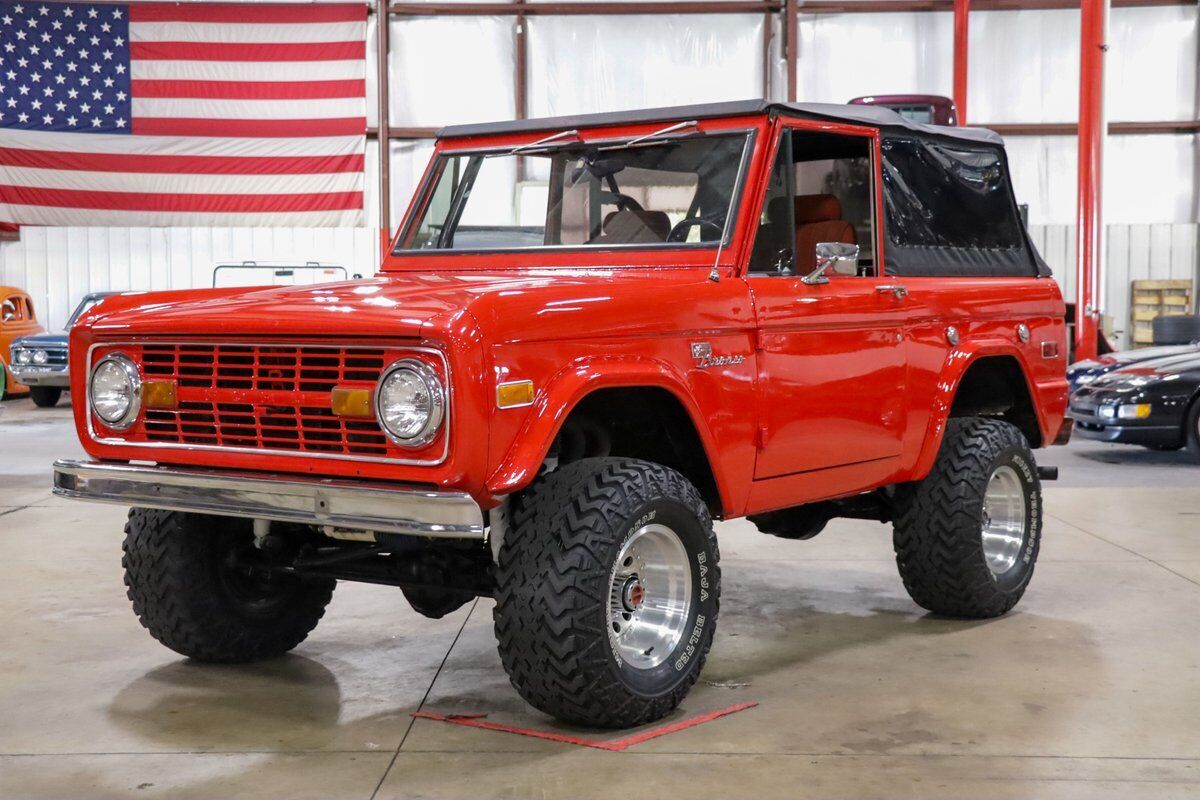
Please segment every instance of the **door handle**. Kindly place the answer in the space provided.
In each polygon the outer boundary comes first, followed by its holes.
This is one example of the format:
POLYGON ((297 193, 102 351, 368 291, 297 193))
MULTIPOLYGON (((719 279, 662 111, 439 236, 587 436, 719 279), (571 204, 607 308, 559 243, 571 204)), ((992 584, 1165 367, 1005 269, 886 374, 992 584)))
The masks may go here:
POLYGON ((875 290, 878 292, 890 292, 894 295, 896 299, 902 299, 908 295, 908 291, 906 287, 902 285, 889 284, 887 285, 878 285, 875 290))

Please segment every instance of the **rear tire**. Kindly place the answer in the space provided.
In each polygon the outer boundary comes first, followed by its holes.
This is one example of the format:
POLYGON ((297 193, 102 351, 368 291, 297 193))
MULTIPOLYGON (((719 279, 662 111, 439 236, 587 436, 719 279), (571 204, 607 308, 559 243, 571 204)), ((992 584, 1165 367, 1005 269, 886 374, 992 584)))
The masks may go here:
POLYGON ((946 616, 975 619, 997 617, 1007 612, 1019 601, 1032 576, 1039 549, 1042 524, 1042 496, 1036 465, 1024 435, 1014 425, 991 418, 950 418, 934 466, 925 480, 899 488, 894 526, 894 547, 901 577, 911 598, 924 609, 946 616))
POLYGON ((676 471, 653 463, 627 459, 589 457, 548 473, 510 503, 508 528, 499 551, 494 619, 500 655, 513 686, 529 704, 562 720, 583 725, 613 728, 634 726, 660 719, 678 706, 699 676, 714 634, 720 586, 719 556, 710 514, 695 487, 676 471))
POLYGON ((125 528, 124 557, 125 583, 137 617, 154 638, 177 653, 204 662, 241 663, 282 655, 302 642, 317 624, 331 598, 336 580, 271 574, 240 568, 241 557, 254 552, 251 520, 133 508, 125 528))
POLYGON ((63 390, 58 387, 46 387, 34 386, 30 388, 31 397, 34 403, 37 407, 46 408, 54 407, 59 401, 63 390))

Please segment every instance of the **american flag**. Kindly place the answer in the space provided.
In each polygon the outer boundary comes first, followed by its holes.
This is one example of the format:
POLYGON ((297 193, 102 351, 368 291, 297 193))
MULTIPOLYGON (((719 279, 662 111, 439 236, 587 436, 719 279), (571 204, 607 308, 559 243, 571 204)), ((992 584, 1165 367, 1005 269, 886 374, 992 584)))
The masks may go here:
POLYGON ((12 2, 0 0, 0 222, 47 225, 116 226, 357 226, 363 224, 366 4, 329 4, 12 2))

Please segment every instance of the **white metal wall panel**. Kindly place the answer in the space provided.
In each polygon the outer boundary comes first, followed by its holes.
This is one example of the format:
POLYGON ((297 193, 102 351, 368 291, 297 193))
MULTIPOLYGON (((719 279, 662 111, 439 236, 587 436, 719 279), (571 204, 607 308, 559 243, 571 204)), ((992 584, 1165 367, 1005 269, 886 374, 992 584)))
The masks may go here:
POLYGON ((890 13, 868 13, 799 15, 798 79, 797 96, 801 101, 844 103, 853 97, 877 94, 952 94, 952 13, 890 13))
POLYGON ((764 19, 762 14, 712 15, 535 16, 527 20, 529 35, 529 116, 538 117, 762 97, 762 44, 764 19))
POLYGON ((511 119, 515 114, 514 17, 489 16, 393 17, 389 30, 390 42, 389 84, 391 124, 395 126, 438 126, 461 123, 511 119))
MULTIPOLYGON (((1190 279, 1194 286, 1200 286, 1200 224, 1142 224, 1138 225, 1110 225, 1105 228, 1107 233, 1105 290, 1102 313, 1111 319, 1117 345, 1128 346, 1130 286, 1132 280, 1147 279, 1190 279)), ((1075 278, 1076 230, 1074 225, 1034 225, 1030 227, 1031 237, 1043 257, 1051 267, 1066 299, 1073 302, 1075 295, 1075 278)))
MULTIPOLYGON (((1108 137, 1105 150, 1103 219, 1107 224, 1187 223, 1200 221, 1200 159, 1200 137, 1192 135, 1123 135, 1108 137)), ((1076 214, 1077 168, 1077 145, 1075 136, 1011 137, 1005 141, 1018 202, 1030 205, 1030 224, 1073 224, 1076 214)))

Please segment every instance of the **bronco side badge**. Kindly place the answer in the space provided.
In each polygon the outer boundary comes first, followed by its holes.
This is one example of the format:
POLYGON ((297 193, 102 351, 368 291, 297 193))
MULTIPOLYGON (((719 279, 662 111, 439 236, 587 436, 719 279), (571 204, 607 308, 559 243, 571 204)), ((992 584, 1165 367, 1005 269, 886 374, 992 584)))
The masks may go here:
POLYGON ((746 356, 742 354, 727 356, 713 356, 711 342, 692 342, 691 347, 691 356, 696 360, 697 368, 702 369, 717 366, 732 366, 742 364, 745 360, 746 356))

